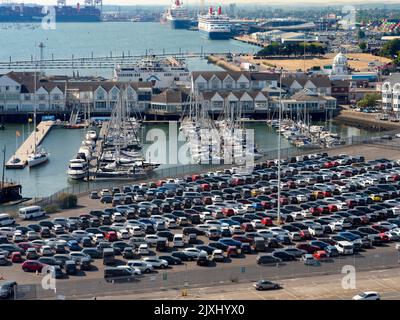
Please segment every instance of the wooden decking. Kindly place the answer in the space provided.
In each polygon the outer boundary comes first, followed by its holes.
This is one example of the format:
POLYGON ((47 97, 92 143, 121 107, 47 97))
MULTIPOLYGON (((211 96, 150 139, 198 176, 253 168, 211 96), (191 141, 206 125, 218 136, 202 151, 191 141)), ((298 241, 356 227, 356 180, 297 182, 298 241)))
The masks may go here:
MULTIPOLYGON (((28 157, 34 150, 35 141, 34 140, 34 131, 28 137, 22 144, 18 149, 14 155, 7 161, 6 166, 7 169, 23 169, 27 164, 28 157), (12 162, 14 158, 18 158, 20 161, 16 163, 12 162)), ((55 123, 54 121, 41 121, 37 127, 36 138, 36 144, 39 145, 43 140, 47 134, 51 129, 55 123)))

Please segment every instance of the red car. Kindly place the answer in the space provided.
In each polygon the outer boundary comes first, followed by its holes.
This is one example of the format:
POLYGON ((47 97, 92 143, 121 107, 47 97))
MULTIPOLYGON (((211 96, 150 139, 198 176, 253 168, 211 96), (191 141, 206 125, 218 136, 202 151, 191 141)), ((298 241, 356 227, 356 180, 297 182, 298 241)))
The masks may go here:
POLYGON ((211 189, 210 185, 206 183, 202 184, 200 186, 203 191, 210 191, 211 189))
POLYGON ((23 262, 21 266, 23 271, 28 272, 37 272, 35 271, 41 272, 43 268, 45 265, 37 261, 32 260, 28 260, 24 262, 23 262))
POLYGON ((307 230, 300 230, 299 233, 300 237, 305 240, 310 240, 312 237, 309 231, 307 230))
POLYGON ((200 179, 201 177, 202 176, 198 175, 195 174, 191 176, 192 181, 196 181, 200 179))
POLYGON ((312 207, 309 209, 310 213, 314 216, 318 216, 321 215, 322 211, 322 208, 318 207, 312 207))
POLYGON ((383 233, 382 231, 379 235, 381 239, 382 242, 389 242, 390 240, 387 234, 383 233))
POLYGON ((223 214, 227 217, 232 216, 235 214, 234 210, 231 208, 222 208, 222 210, 221 210, 223 214))
POLYGON ((337 205, 333 204, 328 204, 327 207, 328 207, 330 212, 332 213, 333 212, 337 212, 338 210, 338 209, 337 205))
POLYGON ((313 257, 317 260, 323 260, 328 258, 327 253, 323 250, 319 250, 313 253, 313 257))
POLYGON ((254 226, 250 223, 244 222, 246 223, 242 223, 241 225, 241 229, 246 232, 251 232, 255 231, 254 226))
POLYGON ((19 247, 23 249, 25 251, 30 248, 31 248, 35 247, 36 248, 35 246, 28 242, 21 242, 17 244, 18 246, 19 247))
POLYGON ((382 233, 389 231, 390 231, 390 229, 384 226, 377 224, 375 224, 371 226, 373 229, 377 230, 382 233))
POLYGON ((272 208, 272 204, 268 201, 263 200, 263 201, 260 202, 262 206, 266 209, 270 209, 272 208))
POLYGON ((116 241, 118 240, 117 233, 114 231, 110 231, 105 233, 105 238, 110 242, 116 241))
POLYGON ((237 241, 239 241, 243 243, 252 243, 252 240, 251 239, 241 235, 233 235, 231 238, 237 241))
POLYGON ((20 252, 12 252, 11 255, 11 262, 16 263, 21 263, 23 260, 22 256, 20 252))
POLYGON ((261 223, 266 226, 271 226, 273 225, 273 221, 272 219, 268 217, 265 217, 261 219, 261 223))
POLYGON ((208 205, 210 205, 214 202, 212 202, 212 198, 208 196, 207 196, 203 198, 203 204, 208 205))
POLYGON ((303 250, 310 254, 312 254, 316 252, 316 251, 320 251, 320 248, 316 246, 311 245, 306 243, 304 243, 296 245, 296 248, 303 250))

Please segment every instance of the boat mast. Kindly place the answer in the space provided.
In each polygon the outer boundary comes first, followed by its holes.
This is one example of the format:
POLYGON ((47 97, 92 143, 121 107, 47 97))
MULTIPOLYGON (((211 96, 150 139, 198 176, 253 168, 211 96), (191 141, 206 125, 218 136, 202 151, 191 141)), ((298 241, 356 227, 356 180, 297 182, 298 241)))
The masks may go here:
POLYGON ((37 123, 36 118, 36 99, 37 81, 37 72, 36 68, 37 64, 35 64, 34 79, 34 155, 36 155, 37 148, 36 139, 36 127, 37 123))
POLYGON ((279 102, 279 108, 278 112, 279 114, 279 118, 278 141, 278 190, 277 192, 278 194, 277 199, 278 197, 277 206, 277 223, 280 224, 281 222, 281 206, 280 202, 281 194, 281 140, 282 110, 282 67, 280 70, 280 82, 279 87, 280 85, 279 102))
POLYGON ((5 183, 4 185, 5 177, 5 168, 6 158, 5 160, 6 156, 6 145, 4 145, 3 152, 3 159, 2 174, 1 187, 4 187, 5 183))

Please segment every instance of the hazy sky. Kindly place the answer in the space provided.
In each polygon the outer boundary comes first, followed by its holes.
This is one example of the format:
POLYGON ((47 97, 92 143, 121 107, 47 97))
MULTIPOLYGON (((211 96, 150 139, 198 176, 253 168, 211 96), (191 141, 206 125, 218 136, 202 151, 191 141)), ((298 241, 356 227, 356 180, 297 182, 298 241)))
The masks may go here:
MULTIPOLYGON (((376 3, 399 3, 399 1, 393 0, 381 1, 383 0, 329 0, 325 1, 309 0, 302 0, 301 3, 308 4, 331 5, 349 4, 376 3)), ((216 1, 205 0, 205 4, 214 4, 212 5, 235 3, 240 4, 244 4, 249 3, 254 4, 258 3, 261 4, 270 5, 289 4, 287 3, 293 4, 294 0, 224 0, 214 0, 216 1)), ((168 6, 171 2, 170 0, 103 0, 103 4, 116 5, 149 5, 151 4, 164 5, 168 6)), ((56 4, 56 0, 13 0, 10 2, 21 3, 29 3, 52 4, 56 4)), ((67 4, 74 5, 79 2, 80 3, 84 3, 84 0, 67 0, 67 4)), ((199 4, 199 0, 183 0, 184 3, 189 5, 192 4, 199 4)), ((297 7, 300 3, 296 1, 295 4, 297 7)))

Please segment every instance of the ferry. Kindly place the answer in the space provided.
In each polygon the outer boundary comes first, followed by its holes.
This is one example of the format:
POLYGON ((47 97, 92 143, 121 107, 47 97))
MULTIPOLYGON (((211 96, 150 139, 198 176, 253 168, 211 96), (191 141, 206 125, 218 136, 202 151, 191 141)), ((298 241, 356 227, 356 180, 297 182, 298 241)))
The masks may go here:
POLYGON ((167 12, 166 13, 166 21, 168 22, 172 29, 185 29, 189 28, 190 24, 190 20, 187 9, 183 7, 183 3, 178 0, 174 0, 167 12))
POLYGON ((122 66, 118 65, 114 70, 114 80, 122 82, 150 82, 154 88, 164 89, 169 88, 177 82, 190 83, 190 73, 185 61, 185 60, 172 57, 158 57, 154 55, 149 55, 142 57, 136 64, 129 66, 122 66))
POLYGON ((198 20, 198 28, 202 35, 209 39, 218 40, 222 40, 231 38, 231 26, 228 15, 222 14, 222 10, 219 5, 217 12, 213 12, 213 8, 210 6, 209 11, 206 15, 199 15, 198 20))

